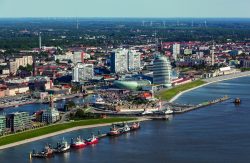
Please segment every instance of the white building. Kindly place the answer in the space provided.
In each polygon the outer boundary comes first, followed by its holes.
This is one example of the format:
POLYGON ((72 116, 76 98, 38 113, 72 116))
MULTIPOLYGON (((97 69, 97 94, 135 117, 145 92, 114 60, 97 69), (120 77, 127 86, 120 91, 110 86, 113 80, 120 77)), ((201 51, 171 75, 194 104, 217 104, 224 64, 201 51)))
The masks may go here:
POLYGON ((128 59, 127 65, 128 63, 128 71, 133 71, 140 70, 141 62, 141 54, 134 50, 129 50, 127 54, 128 55, 127 59, 128 59))
POLYGON ((172 85, 171 82, 171 76, 172 72, 171 65, 169 61, 166 57, 159 54, 157 54, 154 61, 153 66, 153 83, 156 84, 163 85, 167 87, 170 87, 172 85))
POLYGON ((122 73, 130 71, 139 70, 141 65, 140 55, 141 54, 134 50, 124 49, 116 49, 111 55, 111 72, 116 73, 122 73))
POLYGON ((92 64, 87 64, 79 63, 74 67, 73 71, 72 78, 74 82, 85 81, 93 78, 94 76, 94 65, 92 64))
POLYGON ((176 61, 177 59, 177 57, 180 53, 180 44, 175 43, 175 45, 174 43, 172 49, 173 57, 176 61))

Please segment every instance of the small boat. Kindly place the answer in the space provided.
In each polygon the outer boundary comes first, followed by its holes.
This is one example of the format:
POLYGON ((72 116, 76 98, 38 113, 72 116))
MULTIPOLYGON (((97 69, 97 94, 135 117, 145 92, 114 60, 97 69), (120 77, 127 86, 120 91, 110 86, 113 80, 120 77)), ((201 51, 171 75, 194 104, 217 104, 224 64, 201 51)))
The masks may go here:
POLYGON ((34 149, 32 153, 30 153, 30 158, 34 157, 39 158, 45 158, 53 156, 53 149, 48 145, 46 145, 44 149, 42 149, 44 150, 40 152, 36 152, 34 149))
POLYGON ((110 129, 110 130, 107 134, 107 135, 112 136, 117 136, 121 134, 120 130, 119 129, 114 126, 116 125, 113 125, 110 129))
POLYGON ((93 135, 92 136, 92 137, 88 139, 85 140, 86 144, 89 145, 97 144, 98 142, 98 138, 93 135))
POLYGON ((240 98, 236 98, 234 102, 236 104, 240 104, 241 102, 240 98))
POLYGON ((135 122, 130 126, 130 130, 136 130, 140 128, 140 123, 138 121, 137 123, 135 122))
POLYGON ((130 126, 129 128, 128 124, 125 124, 123 128, 122 129, 122 133, 125 133, 130 131, 130 126))
POLYGON ((66 152, 70 150, 70 146, 67 141, 64 140, 64 137, 62 141, 57 143, 57 147, 52 150, 56 153, 62 153, 66 152))
POLYGON ((78 148, 83 148, 87 145, 84 140, 83 140, 79 137, 78 136, 75 142, 73 138, 71 140, 71 147, 73 148, 80 149, 78 148))

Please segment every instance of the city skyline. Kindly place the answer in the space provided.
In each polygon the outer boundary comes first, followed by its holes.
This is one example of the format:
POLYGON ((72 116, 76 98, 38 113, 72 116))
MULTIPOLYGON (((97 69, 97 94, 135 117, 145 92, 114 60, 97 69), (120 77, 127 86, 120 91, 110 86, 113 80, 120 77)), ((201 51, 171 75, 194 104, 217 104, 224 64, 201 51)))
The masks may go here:
POLYGON ((203 0, 196 0, 184 1, 180 0, 174 1, 167 0, 144 1, 140 0, 136 1, 128 0, 123 4, 119 1, 115 0, 97 1, 98 0, 86 1, 75 0, 64 2, 57 0, 55 0, 52 2, 48 0, 41 1, 23 0, 25 1, 9 0, 0 0, 0 17, 4 18, 13 17, 125 17, 129 18, 130 17, 143 18, 147 17, 152 18, 166 18, 181 17, 188 18, 186 17, 199 18, 217 18, 215 17, 224 18, 250 18, 250 14, 248 11, 248 6, 249 2, 246 0, 233 1, 221 0, 218 1, 214 0, 207 1, 203 0))

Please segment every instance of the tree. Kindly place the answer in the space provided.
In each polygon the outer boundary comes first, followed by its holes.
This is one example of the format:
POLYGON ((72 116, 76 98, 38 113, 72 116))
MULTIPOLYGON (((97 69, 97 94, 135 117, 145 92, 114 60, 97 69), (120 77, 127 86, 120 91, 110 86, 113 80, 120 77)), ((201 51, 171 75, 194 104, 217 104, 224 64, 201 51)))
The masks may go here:
POLYGON ((60 63, 59 59, 56 59, 56 63, 59 64, 60 63))

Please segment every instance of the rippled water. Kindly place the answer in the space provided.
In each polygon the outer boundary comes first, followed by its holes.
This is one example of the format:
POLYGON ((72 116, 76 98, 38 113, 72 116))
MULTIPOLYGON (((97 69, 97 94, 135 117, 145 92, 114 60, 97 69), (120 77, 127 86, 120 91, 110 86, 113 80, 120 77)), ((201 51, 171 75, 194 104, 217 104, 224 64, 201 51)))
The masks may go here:
MULTIPOLYGON (((104 163, 108 163, 129 162, 133 163, 170 162, 198 162, 249 162, 250 156, 250 93, 250 78, 246 77, 209 85, 185 94, 176 101, 182 103, 198 103, 226 95, 228 95, 233 98, 240 97, 243 101, 241 105, 236 106, 230 101, 225 102, 173 117, 171 121, 153 121, 143 122, 142 127, 139 131, 130 133, 114 138, 103 138, 97 146, 86 147, 85 149, 75 150, 61 155, 57 155, 50 159, 34 159, 30 162, 38 163, 43 162, 67 162, 104 163)), ((55 143, 63 137, 69 141, 71 137, 75 137, 81 135, 87 138, 91 132, 97 132, 98 128, 94 129, 87 129, 76 131, 37 141, 0 151, 0 162, 29 162, 28 154, 33 148, 40 149, 46 143, 55 143)), ((100 128, 103 131, 107 131, 108 127, 100 128)))

